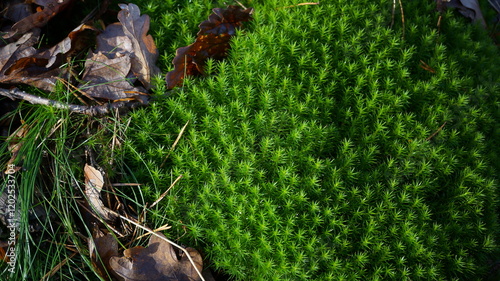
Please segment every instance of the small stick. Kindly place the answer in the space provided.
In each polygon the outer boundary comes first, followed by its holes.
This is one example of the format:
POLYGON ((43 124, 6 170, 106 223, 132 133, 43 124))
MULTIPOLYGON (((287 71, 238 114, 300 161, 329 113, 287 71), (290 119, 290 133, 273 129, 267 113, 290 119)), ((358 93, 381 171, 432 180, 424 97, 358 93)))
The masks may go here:
POLYGON ((405 20, 403 7, 402 2, 401 0, 398 0, 400 7, 401 14, 402 18, 401 17, 402 25, 402 38, 404 41, 405 35, 405 20))
POLYGON ((243 9, 247 9, 242 3, 236 0, 235 1, 236 3, 240 5, 243 9))
MULTIPOLYGON (((402 39, 406 38, 405 37, 405 25, 404 12, 401 0, 398 0, 400 7, 402 26, 402 39)), ((396 6, 396 0, 393 0, 392 5, 392 11, 391 24, 391 28, 393 27, 394 23, 395 12, 396 6)))
POLYGON ((397 0, 393 0, 392 7, 392 13, 391 24, 390 28, 391 26, 391 30, 393 28, 395 15, 396 1, 397 0))
POLYGON ((177 137, 171 147, 167 155, 164 159, 161 165, 160 164, 160 168, 164 168, 163 167, 171 153, 175 148, 177 144, 182 136, 185 130, 189 123, 189 119, 184 126, 181 129, 177 137))
POLYGON ((277 9, 282 9, 295 7, 298 6, 313 5, 318 5, 321 3, 319 2, 304 2, 306 3, 301 3, 294 5, 287 6, 279 8, 277 9))
POLYGON ((125 102, 127 101, 109 103, 107 104, 95 106, 85 106, 72 104, 68 104, 34 95, 27 93, 16 88, 8 90, 9 89, 0 89, 0 95, 8 97, 12 99, 21 99, 31 103, 32 104, 37 104, 51 106, 58 109, 63 109, 68 110, 72 112, 79 113, 91 116, 105 115, 109 113, 113 110, 119 108, 127 106, 133 108, 138 106, 147 104, 147 102, 143 103, 138 101, 136 102, 125 102))
POLYGON ((429 141, 430 140, 436 135, 443 129, 447 122, 444 122, 434 133, 427 138, 426 137, 426 141, 429 141))
MULTIPOLYGON (((170 229, 172 227, 167 224, 165 225, 160 227, 152 231, 157 232, 170 229)), ((134 239, 135 240, 133 241, 138 240, 150 234, 148 233, 150 232, 146 233, 134 239)))
POLYGON ((183 176, 182 174, 178 176, 166 191, 148 208, 151 209, 153 207, 165 197, 168 192, 172 187, 176 185, 176 184, 183 176))

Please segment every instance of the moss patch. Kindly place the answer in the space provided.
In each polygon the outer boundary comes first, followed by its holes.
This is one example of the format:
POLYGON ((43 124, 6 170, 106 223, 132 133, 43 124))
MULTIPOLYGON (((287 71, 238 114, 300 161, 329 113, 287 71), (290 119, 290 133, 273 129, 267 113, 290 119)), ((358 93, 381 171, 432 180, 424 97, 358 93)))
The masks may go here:
MULTIPOLYGON (((499 54, 486 33, 450 12, 444 14, 439 31, 436 26, 438 16, 431 4, 405 2, 405 39, 402 38, 400 15, 396 14, 395 26, 391 28, 391 1, 339 1, 312 6, 276 9, 289 5, 288 1, 251 1, 255 11, 255 21, 234 40, 229 58, 223 62, 209 62, 207 78, 188 80, 183 89, 176 90, 150 107, 132 113, 128 149, 132 168, 141 181, 150 185, 144 189, 154 201, 178 174, 185 176, 155 211, 171 219, 175 227, 167 235, 180 237, 186 244, 195 245, 207 254, 213 266, 240 280, 478 280, 486 274, 489 256, 496 250, 499 135, 499 54), (164 167, 160 167, 180 129, 189 120, 189 126, 164 167), (435 73, 419 68, 420 60, 432 67, 435 73)), ((168 68, 176 48, 190 44, 196 32, 196 25, 206 18, 213 6, 208 0, 187 4, 166 1, 162 4, 143 4, 143 12, 152 14, 158 45, 166 51, 162 63, 168 68)))

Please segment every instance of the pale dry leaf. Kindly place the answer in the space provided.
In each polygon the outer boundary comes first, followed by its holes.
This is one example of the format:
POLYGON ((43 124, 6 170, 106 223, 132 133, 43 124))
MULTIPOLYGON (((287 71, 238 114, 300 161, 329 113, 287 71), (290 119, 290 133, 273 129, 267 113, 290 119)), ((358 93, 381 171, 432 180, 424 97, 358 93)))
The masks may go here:
POLYGON ((104 185, 104 179, 101 172, 86 163, 84 168, 85 184, 85 193, 87 197, 89 205, 91 206, 93 210, 99 214, 102 218, 108 221, 114 220, 116 217, 115 213, 105 207, 103 203, 100 198, 100 193, 104 185))
POLYGON ((126 36, 123 30, 123 27, 121 23, 114 23, 107 26, 103 32, 97 36, 97 47, 96 52, 100 52, 106 55, 110 59, 132 53, 133 49, 131 40, 126 36))
POLYGON ((147 90, 151 88, 151 81, 152 77, 159 74, 160 70, 156 65, 156 61, 158 57, 158 51, 153 40, 152 36, 147 34, 149 29, 150 21, 149 16, 140 14, 140 11, 138 6, 134 4, 120 4, 121 11, 118 14, 118 18, 123 27, 124 34, 129 38, 132 43, 133 51, 131 54, 131 58, 132 62, 131 69, 147 90))

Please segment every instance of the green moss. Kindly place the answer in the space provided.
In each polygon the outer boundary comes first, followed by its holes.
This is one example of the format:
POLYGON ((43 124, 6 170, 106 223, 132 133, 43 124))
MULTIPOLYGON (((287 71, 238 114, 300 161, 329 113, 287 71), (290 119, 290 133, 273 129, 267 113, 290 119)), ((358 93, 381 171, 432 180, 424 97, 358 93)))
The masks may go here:
MULTIPOLYGON (((394 28, 390 29, 391 13, 390 2, 346 1, 281 9, 274 8, 290 5, 288 1, 253 1, 255 20, 234 39, 229 58, 223 62, 209 62, 207 77, 189 79, 183 87, 149 107, 132 113, 129 146, 133 171, 159 195, 179 173, 185 176, 163 202, 161 211, 174 222, 170 237, 185 233, 180 222, 188 228, 182 242, 202 248, 215 267, 240 280, 480 280, 487 271, 487 260, 497 247, 497 210, 499 137, 497 124, 500 120, 498 96, 499 53, 483 31, 450 13, 443 14, 440 31, 436 28, 437 18, 433 6, 405 2, 405 39, 398 13, 394 28), (160 168, 180 130, 188 120, 189 126, 164 167, 160 168), (435 74, 420 68, 420 60, 433 67, 435 74), (443 129, 433 135, 444 124, 443 129)), ((211 4, 205 1, 185 5, 169 1, 166 7, 150 8, 159 23, 153 30, 170 36, 155 36, 162 50, 169 54, 176 48, 191 43, 198 23, 206 18, 211 4)), ((169 68, 172 55, 165 55, 161 62, 169 68)))

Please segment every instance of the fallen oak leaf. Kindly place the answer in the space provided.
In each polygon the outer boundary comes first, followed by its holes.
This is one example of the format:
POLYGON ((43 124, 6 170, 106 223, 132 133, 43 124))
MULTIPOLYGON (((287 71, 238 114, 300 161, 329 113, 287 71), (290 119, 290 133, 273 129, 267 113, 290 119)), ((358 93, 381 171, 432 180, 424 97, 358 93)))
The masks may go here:
POLYGON ((206 60, 210 58, 217 59, 221 59, 225 57, 226 53, 230 46, 230 38, 236 34, 236 29, 241 27, 243 22, 252 20, 253 8, 242 9, 238 6, 231 5, 226 8, 215 8, 207 20, 203 22, 199 25, 200 31, 198 32, 196 41, 189 46, 178 48, 175 56, 172 62, 174 69, 166 74, 167 89, 171 89, 181 84, 186 75, 194 75, 203 74, 206 60))
POLYGON ((78 87, 86 91, 89 95, 95 98, 99 98, 113 101, 132 97, 137 95, 127 93, 127 91, 136 90, 127 79, 127 76, 131 69, 130 57, 125 55, 111 59, 100 52, 87 59, 85 66, 85 71, 81 80, 88 83, 82 84, 78 87))
POLYGON ((140 10, 136 4, 119 4, 119 6, 122 10, 118 14, 118 18, 123 27, 124 34, 128 37, 132 44, 133 51, 131 54, 131 69, 147 90, 151 88, 151 78, 161 72, 155 63, 159 55, 152 36, 147 34, 148 30, 149 30, 150 20, 149 16, 140 14, 140 10))
POLYGON ((195 249, 191 248, 186 249, 188 253, 194 261, 197 268, 195 270, 189 260, 185 255, 179 257, 172 245, 164 240, 157 236, 158 235, 164 238, 163 234, 159 233, 155 233, 150 238, 149 244, 147 248, 139 246, 125 250, 123 258, 114 256, 110 258, 109 263, 111 268, 117 276, 121 277, 126 281, 133 281, 145 280, 152 281, 169 280, 192 281, 201 279, 196 270, 201 272, 202 268, 202 259, 199 253, 195 249))
POLYGON ((117 22, 107 26, 103 32, 97 36, 97 48, 94 52, 101 52, 109 58, 113 58, 129 54, 133 52, 132 41, 124 34, 122 23, 117 22))
POLYGON ((59 76, 63 76, 67 75, 67 68, 60 68, 56 65, 49 68, 46 67, 50 59, 34 57, 23 57, 18 60, 5 71, 4 74, 0 75, 0 82, 7 84, 24 84, 48 91, 52 91, 55 87, 59 76))
POLYGON ((85 71, 82 77, 82 82, 79 87, 85 90, 90 96, 111 101, 137 100, 147 104, 148 96, 143 94, 147 89, 133 86, 137 78, 148 90, 151 86, 151 76, 161 72, 155 64, 158 53, 151 36, 147 34, 149 26, 149 17, 145 15, 141 16, 139 8, 133 4, 119 6, 123 9, 117 14, 120 22, 108 25, 104 31, 97 36, 97 47, 94 54, 90 54, 85 64, 85 71))
POLYGON ((30 85, 46 91, 53 91, 59 77, 68 75, 69 68, 60 66, 67 62, 67 60, 89 47, 88 44, 95 36, 96 31, 93 27, 82 24, 76 28, 64 39, 50 49, 42 50, 37 50, 32 47, 38 37, 32 33, 28 33, 22 36, 16 43, 12 43, 5 46, 6 50, 0 50, 0 61, 2 69, 0 73, 0 82, 7 84, 15 84, 20 83, 30 85))

